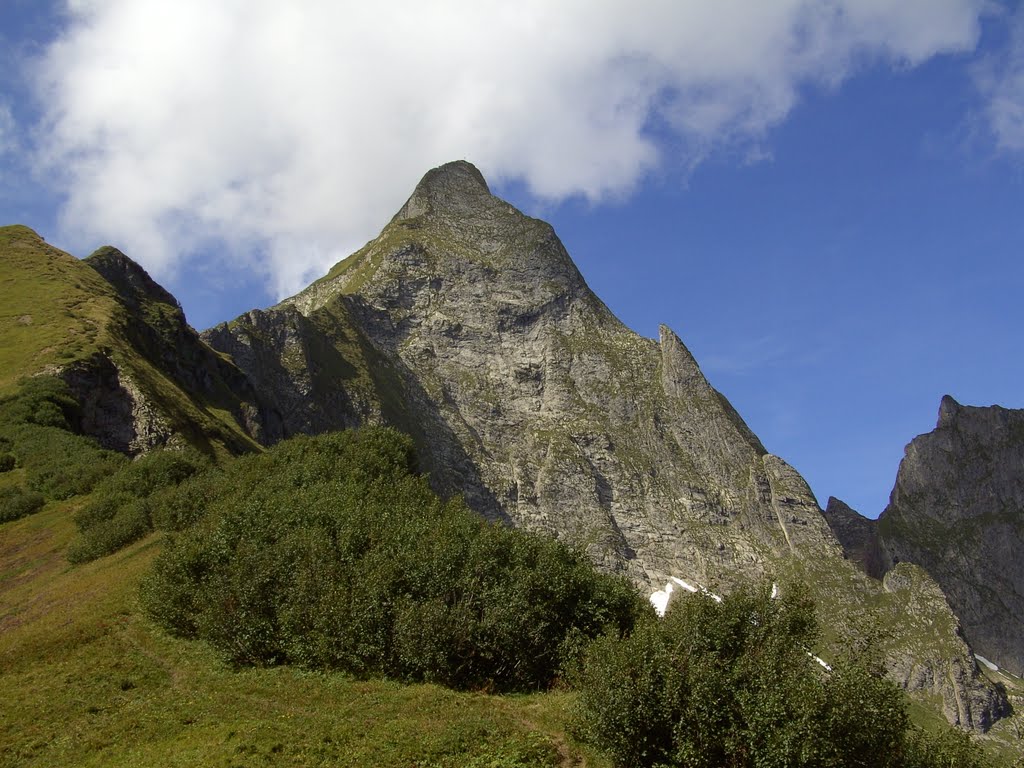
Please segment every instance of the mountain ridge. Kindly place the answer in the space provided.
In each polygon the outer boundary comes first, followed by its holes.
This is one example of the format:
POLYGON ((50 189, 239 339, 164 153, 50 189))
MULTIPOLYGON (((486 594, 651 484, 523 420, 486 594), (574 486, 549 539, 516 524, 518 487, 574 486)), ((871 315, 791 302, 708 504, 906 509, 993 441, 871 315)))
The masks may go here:
MULTIPOLYGON (((839 650, 867 615, 885 620, 889 674, 908 689, 938 697, 947 720, 983 731, 1003 712, 1005 700, 983 680, 944 600, 932 599, 927 580, 913 579, 892 590, 860 574, 844 555, 808 485, 794 468, 768 452, 724 396, 714 389, 679 336, 663 325, 656 340, 641 337, 621 323, 590 289, 550 225, 522 214, 490 192, 481 174, 467 162, 432 169, 379 235, 296 296, 195 335, 171 305, 111 248, 95 258, 112 276, 97 292, 125 307, 109 313, 118 320, 117 349, 100 355, 120 373, 129 363, 160 371, 159 387, 148 383, 134 400, 104 386, 129 406, 118 413, 138 432, 135 405, 143 396, 166 427, 158 439, 137 448, 216 437, 216 419, 231 417, 236 440, 220 442, 230 452, 249 450, 289 437, 375 423, 395 425, 412 436, 435 489, 447 495, 459 493, 483 517, 556 536, 586 551, 599 567, 624 573, 646 590, 680 574, 722 592, 750 577, 800 578, 813 586, 823 614, 833 620, 832 645, 839 650), (900 617, 925 605, 944 629, 922 635, 921 623, 900 617), (124 317, 137 323, 131 334, 123 329, 124 317)), ((86 358, 77 393, 83 398, 100 384, 86 358)), ((74 364, 56 368, 67 378, 74 364)))

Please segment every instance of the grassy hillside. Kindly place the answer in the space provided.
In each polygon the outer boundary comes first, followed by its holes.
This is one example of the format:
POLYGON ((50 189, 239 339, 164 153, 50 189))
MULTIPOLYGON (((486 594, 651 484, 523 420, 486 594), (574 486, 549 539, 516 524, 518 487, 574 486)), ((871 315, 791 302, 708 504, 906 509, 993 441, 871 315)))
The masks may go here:
POLYGON ((52 504, 39 513, 0 528, 0 686, 4 701, 4 717, 0 719, 0 766, 251 766, 255 765, 406 766, 608 766, 565 736, 564 726, 572 696, 567 692, 506 696, 454 692, 434 685, 404 685, 307 672, 286 668, 231 670, 204 644, 170 638, 143 618, 137 604, 138 583, 162 545, 158 537, 151 537, 109 557, 71 568, 63 557, 75 531, 71 516, 79 501, 52 504))
POLYGON ((221 456, 260 449, 256 442, 241 428, 233 413, 239 409, 240 397, 228 380, 244 378, 231 363, 205 347, 185 324, 179 309, 153 301, 142 301, 131 307, 90 264, 52 247, 26 226, 0 227, 0 396, 13 392, 23 377, 75 367, 89 369, 99 359, 109 359, 141 392, 147 402, 174 433, 204 452, 221 456), (204 373, 203 388, 183 379, 181 372, 190 366, 204 373))
POLYGON ((46 244, 36 233, 24 226, 0 227, 0 395, 12 391, 22 376, 35 374, 50 367, 85 358, 105 346, 111 347, 110 322, 117 312, 117 301, 111 288, 99 274, 78 260, 46 244))
MULTIPOLYGON (((157 453, 123 467, 90 494, 48 503, 41 511, 0 527, 0 689, 4 697, 4 717, 0 722, 0 766, 63 765, 278 765, 513 766, 610 765, 573 741, 566 731, 579 695, 589 695, 590 707, 617 700, 637 686, 613 684, 606 696, 557 690, 536 694, 495 696, 477 691, 457 692, 434 685, 403 685, 287 666, 232 668, 223 662, 232 649, 171 637, 148 620, 140 599, 140 585, 160 554, 190 552, 188 529, 174 545, 154 533, 107 556, 74 567, 67 557, 81 539, 75 523, 122 479, 142 474, 154 480, 165 475, 157 453)), ((298 541, 285 523, 309 520, 333 526, 333 505, 304 504, 292 511, 272 487, 316 487, 336 476, 358 484, 358 468, 326 473, 315 448, 360 446, 347 434, 283 443, 264 455, 239 460, 215 476, 231 488, 241 488, 246 477, 256 485, 243 493, 224 493, 190 535, 194 546, 208 541, 218 553, 225 547, 235 511, 241 524, 268 504, 281 520, 262 519, 225 564, 241 559, 243 579, 230 578, 224 585, 247 589, 247 563, 253 553, 267 562, 277 562, 273 545, 298 541)), ((820 679, 820 670, 807 658, 799 642, 783 637, 776 645, 820 679)), ((694 634, 680 614, 665 639, 671 647, 694 634)), ((753 666, 738 666, 739 682, 762 667, 760 645, 753 644, 753 666)), ((622 658, 627 670, 649 656, 642 653, 622 658)), ((898 712, 902 708, 897 690, 884 696, 898 712)), ((707 706, 732 689, 714 686, 707 706)), ((239 607, 229 588, 223 610, 239 607)), ((718 617, 719 608, 705 599, 707 616, 718 617)), ((625 718, 622 732, 647 719, 625 718)), ((740 616, 739 628, 764 627, 740 616)), ((750 691, 738 682, 733 693, 742 699, 750 691)), ((693 668, 718 674, 705 660, 693 668)), ((659 697, 640 703, 660 711, 659 697)), ((858 688, 849 701, 869 702, 858 688)), ((396 483, 367 479, 386 490, 396 483)), ((525 584, 530 574, 519 574, 513 584, 525 584)), ((236 623, 246 637, 243 611, 236 623)), ((861 718, 861 704, 848 711, 861 718)), ((973 760, 950 765, 981 765, 973 760)), ((812 706, 809 722, 819 720, 812 706)), ((387 533, 372 529, 374 539, 387 533)))

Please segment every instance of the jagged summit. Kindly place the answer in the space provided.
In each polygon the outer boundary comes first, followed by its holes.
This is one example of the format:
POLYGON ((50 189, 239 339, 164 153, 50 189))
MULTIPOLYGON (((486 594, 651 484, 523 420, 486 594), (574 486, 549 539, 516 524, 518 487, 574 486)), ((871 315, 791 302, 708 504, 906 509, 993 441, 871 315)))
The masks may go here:
POLYGON ((937 427, 942 427, 950 424, 956 419, 962 407, 951 395, 946 394, 941 398, 937 423, 937 427))
POLYGON ((473 209, 487 204, 492 196, 485 178, 475 166, 465 160, 460 160, 447 163, 428 171, 421 180, 408 200, 396 215, 395 220, 410 219, 435 211, 466 215, 473 209))
MULTIPOLYGON (((424 176, 407 201, 378 236, 361 249, 332 268, 328 274, 282 304, 291 304, 307 315, 341 295, 359 295, 369 305, 381 308, 407 305, 411 298, 400 295, 429 283, 434 294, 467 293, 484 305, 525 304, 537 308, 569 305, 578 299, 595 306, 600 305, 549 223, 530 217, 491 193, 479 169, 462 160, 436 167, 424 176)), ((604 321, 615 321, 606 310, 604 321)))
POLYGON ((97 249, 83 261, 101 274, 130 306, 138 306, 145 300, 154 301, 181 309, 178 300, 151 277, 143 267, 115 247, 107 245, 97 249))
POLYGON ((1019 555, 1024 551, 1024 410, 960 405, 948 395, 942 399, 936 430, 916 437, 906 448, 889 504, 878 520, 881 542, 888 564, 911 561, 925 568, 945 590, 970 639, 980 653, 1015 674, 1024 674, 1024 562, 1019 555))
MULTIPOLYGON (((638 582, 662 581, 673 572, 671 563, 683 558, 693 578, 720 585, 764 569, 768 560, 783 552, 839 552, 805 483, 793 469, 767 451, 726 399, 712 387, 679 337, 663 326, 658 341, 641 337, 621 323, 592 292, 550 225, 526 215, 491 193, 481 173, 462 160, 430 170, 381 234, 319 281, 258 320, 243 318, 206 338, 257 378, 304 357, 307 371, 294 370, 295 392, 278 392, 273 399, 299 406, 285 418, 284 433, 330 426, 330 388, 316 382, 316 329, 343 322, 367 339, 365 346, 391 362, 394 372, 420 421, 417 428, 441 490, 459 492, 484 516, 548 532, 581 545, 606 567, 625 571, 638 582), (293 306, 309 323, 286 314, 293 306), (311 391, 324 401, 306 406, 311 391)), ((372 412, 374 395, 350 392, 351 411, 372 412)))
POLYGON ((823 513, 830 528, 841 544, 848 557, 872 578, 881 579, 886 570, 878 539, 876 522, 863 516, 840 499, 830 496, 823 513))

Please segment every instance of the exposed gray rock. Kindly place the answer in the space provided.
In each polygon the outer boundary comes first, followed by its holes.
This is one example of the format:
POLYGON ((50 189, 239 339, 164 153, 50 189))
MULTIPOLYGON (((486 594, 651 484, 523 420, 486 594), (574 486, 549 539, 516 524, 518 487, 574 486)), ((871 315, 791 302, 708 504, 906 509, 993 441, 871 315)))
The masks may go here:
POLYGON ((131 455, 135 455, 163 447, 184 447, 185 441, 170 425, 160 409, 143 392, 128 372, 123 370, 105 354, 95 354, 89 358, 57 371, 81 405, 79 428, 83 433, 95 437, 104 447, 131 455))
POLYGON ((865 573, 873 578, 880 579, 884 576, 886 568, 878 537, 877 522, 863 516, 838 499, 830 496, 824 511, 825 518, 830 528, 842 546, 845 553, 865 573))
MULTIPOLYGON (((830 609, 845 610, 882 591, 880 583, 859 583, 806 483, 792 467, 768 453, 725 398, 711 386, 683 342, 665 326, 656 341, 639 336, 620 323, 591 291, 549 225, 526 216, 492 194, 476 168, 460 161, 430 171, 381 235, 305 290, 266 313, 251 313, 203 334, 208 343, 231 356, 266 400, 279 406, 282 436, 377 420, 397 424, 415 437, 435 486, 443 492, 460 492, 481 515, 552 535, 584 548, 601 567, 623 572, 645 589, 679 575, 720 591, 747 577, 801 570, 815 585, 822 573, 836 581, 828 596, 830 609), (349 367, 322 365, 324 350, 332 347, 349 367)), ((982 697, 983 680, 946 676, 949 697, 982 697)), ((947 652, 970 666, 969 650, 964 645, 930 644, 927 652, 948 662, 947 652)), ((903 651, 909 636, 898 627, 889 633, 903 651)), ((964 724, 984 723, 986 715, 970 714, 964 724)))
POLYGON ((1007 701, 995 688, 981 684, 981 676, 969 648, 963 639, 960 625, 939 585, 922 568, 906 563, 901 563, 885 575, 883 584, 886 592, 896 594, 901 600, 907 619, 924 642, 933 642, 938 635, 943 641, 959 647, 960 653, 950 653, 942 657, 922 653, 911 644, 887 657, 887 668, 890 676, 906 689, 926 691, 941 699, 943 712, 950 723, 981 731, 987 731, 995 720, 1010 713, 1007 701))
POLYGON ((1017 675, 1024 673, 1024 411, 1001 408, 961 406, 948 395, 942 399, 936 430, 914 439, 906 449, 888 506, 879 519, 880 541, 888 565, 910 561, 923 567, 940 585, 963 624, 965 635, 977 652, 1017 675))
MULTIPOLYGON (((663 326, 658 342, 640 337, 621 324, 590 290, 549 225, 525 216, 491 194, 479 172, 468 163, 453 163, 430 171, 379 238, 286 304, 312 317, 339 295, 348 296, 353 318, 372 344, 420 383, 424 399, 415 409, 443 427, 473 461, 494 507, 480 511, 581 544, 605 567, 625 570, 639 583, 658 583, 685 566, 689 575, 711 585, 764 571, 769 558, 803 549, 837 548, 824 524, 807 525, 806 509, 818 510, 806 484, 767 453, 728 402, 711 387, 679 337, 663 326)), ((430 439, 427 451, 451 454, 453 445, 430 439)), ((436 455, 432 463, 439 468, 447 463, 436 455)), ((208 336, 217 348, 230 349, 208 336)))
POLYGON ((236 366, 205 344, 188 324, 178 301, 127 255, 107 245, 82 261, 105 278, 120 299, 120 309, 108 321, 112 340, 124 341, 131 351, 106 349, 62 374, 84 399, 86 413, 96 413, 95 418, 84 418, 83 427, 87 434, 95 434, 102 442, 136 454, 162 445, 214 440, 236 453, 272 440, 280 420, 273 406, 260 399, 247 377, 236 366), (216 411, 228 412, 250 441, 243 440, 222 422, 216 411), (158 385, 153 377, 166 377, 165 386, 158 385))

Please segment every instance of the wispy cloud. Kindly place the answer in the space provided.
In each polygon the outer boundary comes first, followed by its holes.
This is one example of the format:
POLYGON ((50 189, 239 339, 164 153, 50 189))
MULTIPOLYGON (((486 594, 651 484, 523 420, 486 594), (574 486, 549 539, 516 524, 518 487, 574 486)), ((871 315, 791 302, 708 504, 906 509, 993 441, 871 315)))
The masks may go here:
POLYGON ((10 107, 6 104, 0 101, 0 156, 15 151, 18 145, 17 134, 17 130, 10 107))
POLYGON ((998 146, 1002 150, 1015 153, 1024 152, 1024 5, 1020 5, 1008 19, 1008 39, 1003 47, 982 60, 975 69, 976 81, 986 101, 986 114, 989 126, 998 146))
POLYGON ((709 373, 737 375, 746 375, 762 372, 765 368, 783 363, 790 364, 795 362, 792 347, 777 337, 770 334, 756 338, 747 339, 726 350, 718 350, 702 356, 702 368, 709 373))
POLYGON ((520 180, 541 200, 582 196, 594 201, 626 195, 653 169, 665 166, 686 169, 723 147, 755 158, 767 130, 786 118, 807 83, 840 84, 866 62, 908 66, 945 52, 974 49, 986 0, 737 0, 697 2, 605 0, 351 3, 323 0, 284 3, 279 0, 68 0, 70 25, 39 62, 35 89, 46 114, 36 134, 38 168, 66 191, 65 242, 116 241, 159 275, 166 275, 196 250, 215 241, 265 275, 278 295, 290 293, 373 234, 428 166, 459 158, 471 159, 492 179, 520 180))

